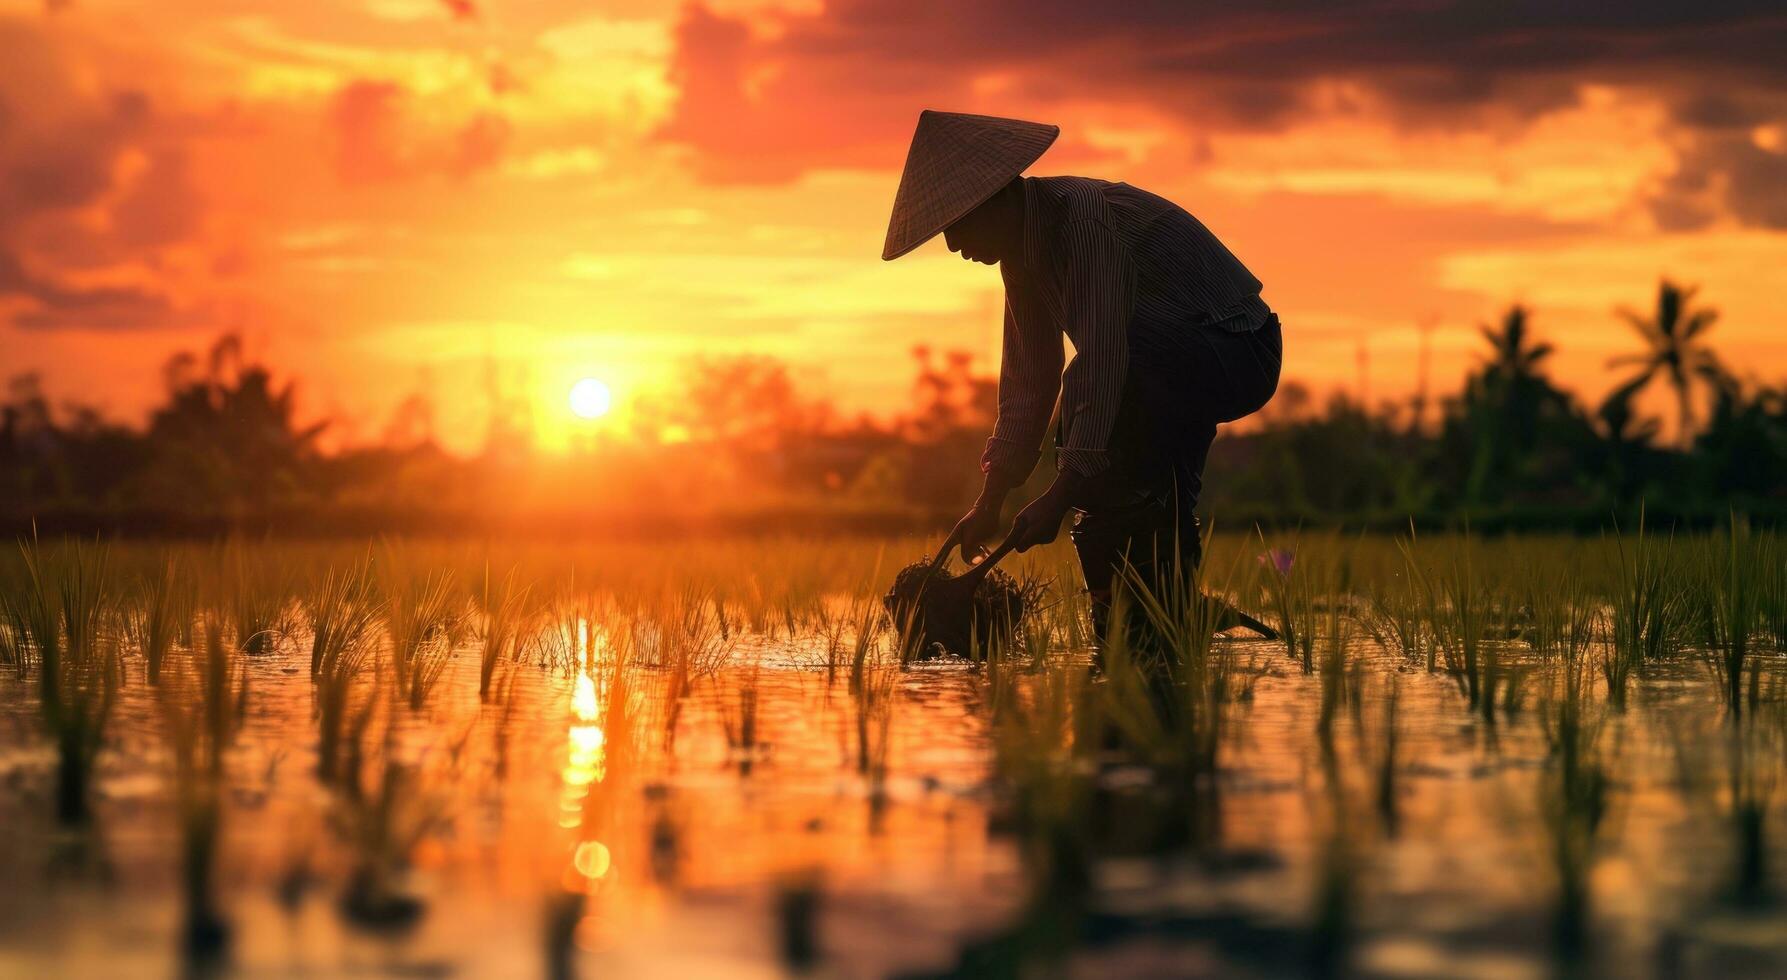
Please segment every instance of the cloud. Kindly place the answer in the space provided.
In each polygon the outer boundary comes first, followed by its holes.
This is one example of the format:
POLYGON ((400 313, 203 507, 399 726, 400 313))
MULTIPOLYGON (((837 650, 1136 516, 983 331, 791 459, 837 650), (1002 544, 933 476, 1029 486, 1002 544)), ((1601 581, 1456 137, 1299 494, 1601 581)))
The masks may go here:
POLYGON ((929 100, 967 97, 961 76, 938 76, 902 69, 897 58, 857 60, 850 52, 788 47, 796 38, 769 41, 756 37, 747 21, 718 15, 699 5, 687 8, 676 30, 670 76, 679 93, 674 114, 659 133, 664 139, 690 146, 698 173, 713 181, 784 181, 818 165, 886 165, 898 142, 908 137, 919 105, 929 100))
POLYGON ((329 118, 335 139, 336 172, 341 181, 348 184, 373 183, 394 179, 408 170, 401 128, 400 100, 404 93, 402 87, 391 81, 356 79, 338 90, 330 103, 329 118))
POLYGON ((494 168, 503 161, 513 129, 507 119, 497 113, 485 112, 475 116, 459 131, 450 168, 455 175, 467 176, 494 168))
POLYGON ((449 136, 438 135, 416 122, 409 111, 410 91, 403 86, 388 80, 356 79, 342 86, 332 98, 327 116, 334 140, 336 176, 344 184, 378 184, 435 173, 466 177, 494 169, 503 162, 514 129, 504 116, 490 111, 478 112, 449 136))
POLYGON ((1682 123, 1678 166, 1650 201, 1652 213, 1661 227, 1679 230, 1697 229, 1713 223, 1723 214, 1743 225, 1787 231, 1787 102, 1778 90, 1763 94, 1744 92, 1698 92, 1681 100, 1674 108, 1675 118, 1682 123))
POLYGON ((27 300, 27 306, 12 318, 13 325, 33 329, 76 327, 103 329, 128 329, 168 325, 175 310, 166 295, 136 286, 72 286, 32 275, 16 255, 0 252, 0 297, 27 300))
POLYGON ((50 32, 21 19, 0 19, 0 62, 9 66, 0 76, 0 303, 16 325, 35 328, 80 327, 119 329, 167 325, 177 304, 155 281, 154 270, 168 250, 184 244, 198 231, 205 211, 202 196, 188 170, 183 136, 159 117, 143 91, 97 88, 69 63, 50 32))
POLYGON ((1741 223, 1778 231, 1787 231, 1787 153, 1759 146, 1749 134, 1734 136, 1717 135, 1698 138, 1663 191, 1652 203, 1660 225, 1695 228, 1709 223, 1720 206, 1741 223))
MULTIPOLYGON (((1184 133, 1281 131, 1318 116, 1372 115, 1409 130, 1515 127, 1577 101, 1588 84, 1647 92, 1677 105, 1674 123, 1688 138, 1748 103, 1775 100, 1787 89, 1787 20, 1776 3, 1736 0, 1683 4, 1666 0, 1634 0, 1616 5, 1452 0, 1335 3, 1330 0, 1282 0, 1261 4, 1145 0, 1123 4, 1088 4, 1073 0, 994 0, 965 4, 935 0, 834 0, 816 11, 724 15, 698 4, 685 8, 675 38, 672 77, 681 93, 660 137, 688 148, 696 173, 711 181, 782 181, 816 168, 854 165, 897 170, 918 109, 927 106, 1091 123, 1113 108, 1153 114, 1184 133)), ((1714 147, 1698 161, 1730 178, 1732 211, 1745 221, 1765 220, 1774 212, 1765 184, 1773 162, 1730 143, 1714 147)))
POLYGON ((476 20, 479 16, 478 6, 470 0, 440 0, 441 4, 454 19, 464 21, 476 20))

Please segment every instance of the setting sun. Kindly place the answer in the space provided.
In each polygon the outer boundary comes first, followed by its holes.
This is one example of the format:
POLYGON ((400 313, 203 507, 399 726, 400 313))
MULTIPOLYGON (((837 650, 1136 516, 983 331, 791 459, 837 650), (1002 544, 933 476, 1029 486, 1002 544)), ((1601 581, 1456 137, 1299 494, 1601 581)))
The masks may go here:
POLYGON ((569 405, 574 414, 583 419, 594 419, 607 415, 612 405, 612 393, 606 384, 596 378, 583 378, 573 385, 569 394, 569 405))

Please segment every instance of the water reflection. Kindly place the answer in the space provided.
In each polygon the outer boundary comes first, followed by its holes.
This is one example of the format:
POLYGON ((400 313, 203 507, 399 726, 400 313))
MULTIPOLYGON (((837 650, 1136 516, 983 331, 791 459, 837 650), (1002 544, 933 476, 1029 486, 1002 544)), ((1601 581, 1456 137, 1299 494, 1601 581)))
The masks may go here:
MULTIPOLYGON (((1266 671, 1225 732, 1222 761, 1196 811, 1162 805, 1165 781, 1134 766, 1069 766, 1076 690, 1053 691, 1048 673, 1012 675, 1008 711, 1022 711, 1026 725, 995 728, 991 680, 957 665, 827 678, 823 642, 747 635, 724 668, 683 690, 680 712, 665 704, 670 670, 615 620, 593 611, 558 624, 552 663, 527 662, 505 703, 476 714, 477 657, 458 657, 430 714, 398 709, 403 738, 467 737, 464 759, 491 760, 505 739, 515 760, 505 778, 471 763, 439 781, 453 827, 431 839, 423 869, 429 904, 401 967, 500 976, 537 973, 543 934, 549 974, 568 977, 581 958, 619 975, 697 975, 809 965, 845 976, 936 971, 1021 943, 1043 949, 1075 922, 1097 930, 1098 942, 1072 951, 1071 972, 1148 974, 1142 950, 1174 965, 1195 945, 1215 972, 1354 968, 1407 975, 1541 969, 1559 884, 1541 805, 1568 789, 1556 756, 1557 718, 1538 707, 1501 718, 1494 739, 1446 678, 1416 670, 1365 685, 1333 720, 1331 745, 1315 739, 1323 689, 1275 649, 1244 648, 1266 671), (774 741, 744 780, 727 729, 739 730, 739 692, 751 689, 758 741, 774 741), (1069 853, 1076 840, 1037 834, 1080 810, 1113 818, 1090 825, 1110 846, 1069 853), (1004 796, 993 765, 1035 764, 1027 808, 1004 796), (1198 842, 1169 863, 1147 854, 1161 840, 1198 842), (1054 848, 1038 857, 1019 848, 1026 836, 1054 848)), ((1620 808, 1582 868, 1593 966, 1647 963, 1665 932, 1693 963, 1787 963, 1780 872, 1765 849, 1787 830, 1774 784, 1729 781, 1772 754, 1777 732, 1724 729, 1698 674, 1648 680, 1651 699, 1605 722, 1618 755, 1620 808)), ((154 749, 154 704, 127 687, 98 802, 100 836, 124 886, 59 884, 55 901, 42 901, 47 836, 40 749, 28 739, 29 692, 0 677, 0 763, 16 791, 1 795, 0 873, 21 884, 0 902, 0 948, 26 973, 158 974, 116 936, 153 951, 167 925, 165 876, 173 846, 154 749)), ((243 973, 340 972, 358 951, 332 908, 350 863, 319 814, 310 759, 295 759, 229 800, 230 913, 238 924, 243 973), (317 840, 303 872, 322 886, 275 905, 292 839, 317 840)), ((310 683, 271 660, 256 663, 254 713, 241 739, 258 758, 314 732, 310 683)), ((1370 659, 1371 678, 1390 677, 1400 664, 1370 659)))
POLYGON ((561 888, 578 899, 563 914, 579 916, 569 935, 580 948, 597 947, 601 928, 600 911, 588 901, 602 893, 615 859, 609 845, 600 839, 613 807, 606 783, 609 776, 609 709, 615 696, 625 697, 625 689, 617 691, 615 681, 620 673, 622 654, 605 628, 584 615, 576 620, 575 674, 572 687, 559 808, 559 827, 575 833, 561 888))

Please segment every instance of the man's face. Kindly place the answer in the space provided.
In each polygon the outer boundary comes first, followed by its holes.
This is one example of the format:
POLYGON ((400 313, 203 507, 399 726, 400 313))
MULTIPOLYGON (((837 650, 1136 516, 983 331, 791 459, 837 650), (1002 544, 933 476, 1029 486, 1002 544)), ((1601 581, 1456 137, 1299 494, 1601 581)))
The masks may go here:
POLYGON ((968 260, 990 265, 996 265, 1003 256, 1006 236, 999 226, 997 202, 1000 196, 996 196, 979 206, 945 229, 944 235, 948 248, 968 260))

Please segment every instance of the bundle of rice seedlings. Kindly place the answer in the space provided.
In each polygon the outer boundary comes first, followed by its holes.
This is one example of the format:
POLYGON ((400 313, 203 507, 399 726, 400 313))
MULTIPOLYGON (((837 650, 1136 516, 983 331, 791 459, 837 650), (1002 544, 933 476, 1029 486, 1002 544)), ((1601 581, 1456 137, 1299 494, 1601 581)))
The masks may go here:
POLYGON ((945 655, 976 659, 995 644, 1009 645, 1014 631, 1027 610, 1034 608, 1045 585, 1038 581, 1021 581, 999 569, 993 569, 983 577, 971 597, 958 601, 952 590, 931 588, 954 577, 946 566, 925 558, 907 565, 899 573, 883 602, 900 637, 902 662, 945 655))

